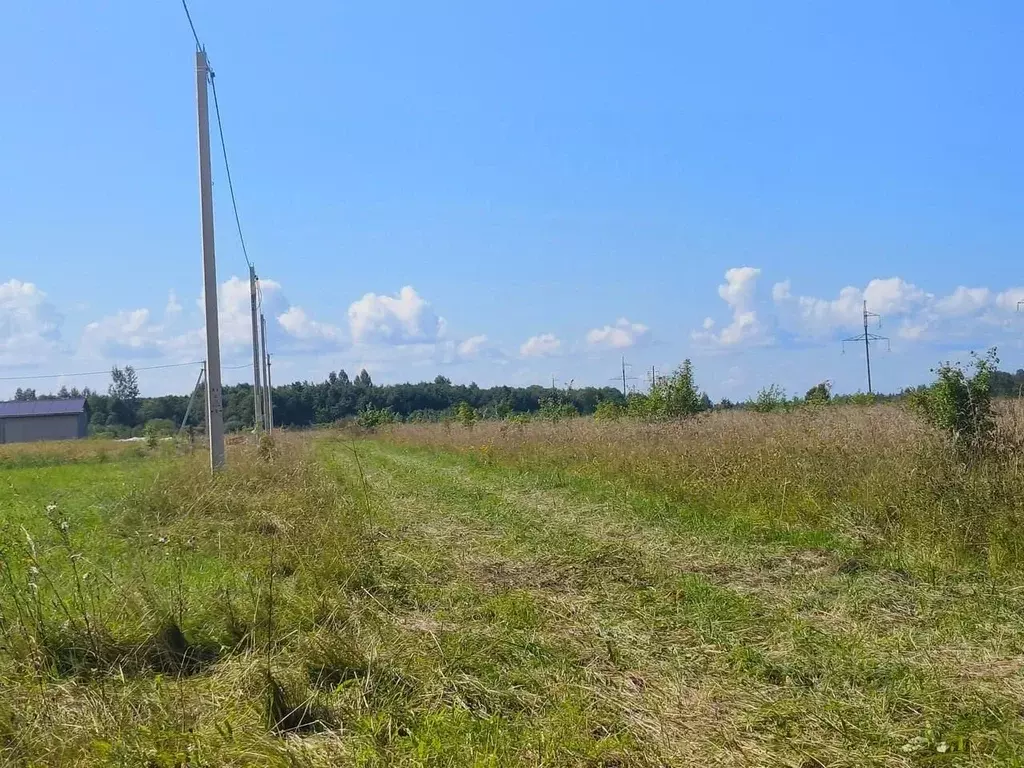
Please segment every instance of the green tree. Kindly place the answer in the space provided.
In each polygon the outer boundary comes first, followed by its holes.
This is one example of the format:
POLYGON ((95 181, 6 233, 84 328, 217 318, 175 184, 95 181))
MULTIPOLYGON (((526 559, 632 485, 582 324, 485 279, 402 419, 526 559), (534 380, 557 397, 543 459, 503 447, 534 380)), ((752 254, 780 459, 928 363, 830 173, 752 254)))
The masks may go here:
POLYGON ((627 412, 633 417, 645 419, 673 419, 689 417, 709 409, 711 405, 710 399, 696 387, 693 363, 687 358, 676 370, 653 383, 650 391, 647 395, 631 396, 628 401, 627 412))
POLYGON ((618 421, 624 414, 624 410, 623 406, 616 402, 611 400, 603 400, 598 403, 594 413, 595 420, 600 421, 618 421))
POLYGON ((367 405, 357 416, 357 423, 362 427, 368 429, 373 429, 394 423, 396 419, 394 412, 389 408, 377 408, 371 405, 367 405))
POLYGON ((140 395, 136 372, 132 366, 127 366, 122 369, 114 366, 111 371, 111 383, 108 389, 108 394, 111 400, 110 411, 118 423, 133 427, 137 420, 138 403, 140 395))
POLYGON ((913 393, 909 397, 910 405, 930 423, 945 433, 954 449, 965 456, 972 456, 992 446, 995 433, 995 416, 992 403, 991 381, 999 361, 996 348, 991 348, 984 357, 971 352, 971 362, 967 370, 958 363, 945 362, 933 371, 938 379, 931 386, 913 393))
POLYGON ((455 419, 464 427, 470 428, 478 421, 478 415, 475 409, 467 403, 463 401, 458 406, 455 412, 455 419))
POLYGON ((787 405, 787 398, 785 389, 775 383, 761 389, 758 393, 755 400, 750 404, 751 409, 760 413, 767 413, 786 409, 787 405))
POLYGON ((805 395, 805 401, 809 404, 827 404, 831 399, 832 383, 826 380, 817 384, 809 389, 805 395))

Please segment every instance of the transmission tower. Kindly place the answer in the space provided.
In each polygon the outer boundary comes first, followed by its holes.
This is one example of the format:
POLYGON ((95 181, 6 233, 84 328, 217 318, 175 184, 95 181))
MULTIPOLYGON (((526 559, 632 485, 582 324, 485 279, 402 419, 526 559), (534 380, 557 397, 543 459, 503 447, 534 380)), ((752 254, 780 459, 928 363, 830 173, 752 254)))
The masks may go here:
POLYGON ((636 376, 627 375, 627 372, 632 366, 626 362, 623 356, 621 360, 621 376, 611 377, 610 381, 621 381, 622 387, 622 392, 624 397, 628 397, 627 384, 627 380, 636 380, 636 376))
POLYGON ((871 374, 870 351, 870 343, 873 341, 886 341, 887 349, 891 349, 889 337, 873 334, 869 332, 869 320, 872 318, 878 318, 878 327, 881 327, 881 316, 875 313, 868 311, 866 299, 863 303, 863 333, 843 340, 844 353, 846 343, 864 342, 865 356, 867 376, 867 383, 868 395, 873 394, 871 374))

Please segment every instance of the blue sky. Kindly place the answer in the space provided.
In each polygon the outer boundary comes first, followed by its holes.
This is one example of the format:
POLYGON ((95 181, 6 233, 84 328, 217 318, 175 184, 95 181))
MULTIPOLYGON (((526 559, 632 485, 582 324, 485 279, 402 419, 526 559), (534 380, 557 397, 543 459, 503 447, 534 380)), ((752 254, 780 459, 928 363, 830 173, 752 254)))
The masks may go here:
MULTIPOLYGON (((824 378, 846 392, 863 388, 863 359, 838 340, 858 332, 860 300, 881 314, 893 349, 875 359, 875 386, 884 391, 923 381, 936 361, 998 343, 1005 368, 1024 367, 1024 317, 1014 312, 1024 281, 1015 269, 1024 237, 1024 110, 1019 79, 1024 8, 1017 3, 825 2, 618 3, 602 2, 277 3, 192 0, 192 14, 215 69, 238 200, 249 250, 264 280, 277 382, 366 367, 377 381, 419 380, 440 375, 481 383, 608 382, 624 354, 636 373, 694 358, 699 381, 714 397, 745 397, 772 381, 798 393, 824 378)), ((179 2, 60 3, 42 0, 7 7, 0 35, 6 117, 0 129, 0 371, 8 377, 189 361, 203 357, 192 39, 179 2)), ((222 166, 214 168, 225 365, 247 362, 245 262, 238 246, 222 166)), ((188 391, 196 372, 185 367, 142 374, 143 392, 188 391)), ((0 381, 0 396, 26 385, 51 390, 60 380, 0 381)), ((226 382, 244 378, 242 369, 225 371, 226 382)), ((101 377, 68 382, 106 386, 101 377)))

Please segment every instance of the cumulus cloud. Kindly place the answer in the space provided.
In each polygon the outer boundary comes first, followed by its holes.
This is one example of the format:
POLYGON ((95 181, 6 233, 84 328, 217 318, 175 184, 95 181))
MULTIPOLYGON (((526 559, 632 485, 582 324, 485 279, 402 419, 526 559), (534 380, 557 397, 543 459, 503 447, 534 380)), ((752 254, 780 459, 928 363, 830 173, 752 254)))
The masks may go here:
POLYGON ((291 306, 277 317, 278 322, 287 334, 297 339, 305 341, 322 341, 336 343, 340 342, 343 337, 342 330, 331 324, 318 321, 309 316, 301 307, 291 306))
POLYGON ((562 344, 560 340, 552 333, 545 333, 531 337, 520 346, 520 353, 522 357, 538 357, 551 356, 556 354, 560 351, 562 344))
POLYGON ((80 354, 97 357, 149 356, 160 353, 169 343, 163 325, 151 322, 150 311, 144 308, 132 310, 124 310, 87 324, 83 330, 80 348, 80 354))
POLYGON ((776 306, 780 326, 789 333, 804 339, 821 339, 830 338, 838 332, 854 330, 863 322, 863 303, 867 300, 870 311, 882 314, 896 316, 915 312, 934 298, 915 285, 897 277, 871 280, 863 290, 852 286, 842 287, 835 299, 793 295, 789 279, 773 287, 773 299, 776 306))
POLYGON ((165 317, 168 319, 172 319, 178 316, 182 312, 183 308, 178 299, 174 289, 169 292, 167 303, 165 307, 165 317))
POLYGON ((649 335, 649 328, 643 324, 630 322, 627 318, 620 318, 615 324, 593 329, 586 334, 586 342, 592 346, 621 349, 633 346, 646 339, 649 335))
POLYGON ((360 344, 409 344, 436 341, 444 336, 446 322, 434 312, 429 303, 419 296, 412 286, 404 286, 396 296, 368 293, 350 305, 348 312, 349 326, 352 340, 360 344))
MULTIPOLYGON (((773 342, 771 336, 759 317, 756 307, 756 294, 757 280, 761 272, 758 268, 745 266, 728 269, 725 274, 725 282, 718 287, 718 295, 728 306, 731 312, 731 321, 718 332, 714 332, 715 324, 713 318, 706 318, 703 324, 703 330, 695 331, 691 334, 692 339, 699 344, 712 347, 734 347, 744 345, 761 345, 773 342)), ((777 292, 773 288, 773 295, 777 292)))
MULTIPOLYGON (((218 290, 218 319, 221 344, 230 347, 241 347, 252 343, 250 292, 249 280, 233 276, 221 284, 218 290)), ((280 283, 273 280, 260 278, 260 287, 262 292, 264 312, 273 316, 287 310, 288 304, 283 295, 280 283)), ((201 311, 205 311, 203 295, 197 300, 201 311)))
POLYGON ((463 341, 457 345, 457 353, 459 357, 468 359, 477 357, 483 349, 487 342, 488 337, 482 334, 473 336, 463 341))
POLYGON ((0 361, 8 365, 26 364, 41 361, 58 348, 61 337, 60 330, 63 318, 46 298, 46 294, 33 283, 12 279, 0 285, 0 361))

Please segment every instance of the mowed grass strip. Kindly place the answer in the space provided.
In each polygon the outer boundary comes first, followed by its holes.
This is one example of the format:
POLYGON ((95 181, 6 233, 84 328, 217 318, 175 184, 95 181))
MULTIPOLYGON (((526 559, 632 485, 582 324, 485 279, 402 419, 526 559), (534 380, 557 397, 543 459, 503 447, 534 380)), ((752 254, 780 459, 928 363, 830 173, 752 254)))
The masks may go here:
MULTIPOLYGON (((965 568, 963 559, 944 557, 929 563, 887 550, 843 518, 772 516, 753 509, 747 525, 734 522, 745 514, 744 507, 715 507, 712 488, 694 496, 696 510, 687 508, 683 494, 665 493, 622 472, 609 474, 587 454, 589 446, 550 440, 557 427, 540 425, 536 453, 532 455, 528 426, 507 451, 495 429, 460 430, 441 427, 402 428, 384 446, 365 449, 385 463, 380 482, 398 483, 398 496, 428 494, 441 515, 455 510, 457 552, 468 552, 473 536, 496 563, 481 568, 464 563, 465 571, 490 573, 555 597, 570 592, 568 620, 587 608, 578 636, 610 638, 622 670, 646 678, 645 690, 672 688, 665 681, 685 680, 700 690, 715 689, 714 724, 674 732, 657 750, 669 762, 700 757, 741 764, 902 764, 920 760, 1003 765, 1021 759, 1021 603, 1020 577, 1010 569, 965 568), (699 606, 714 605, 711 617, 699 606), (724 734, 709 740, 716 727, 724 734)), ((664 729, 694 707, 678 704, 646 718, 664 729)))

